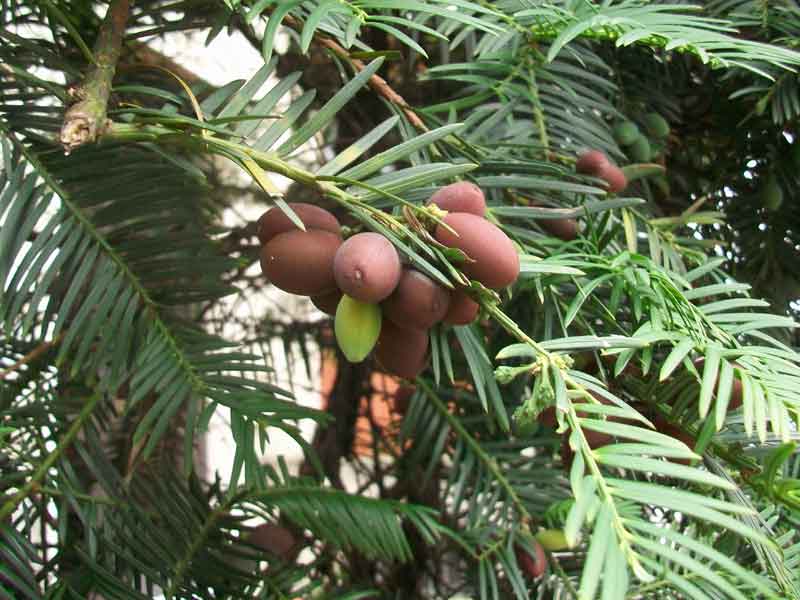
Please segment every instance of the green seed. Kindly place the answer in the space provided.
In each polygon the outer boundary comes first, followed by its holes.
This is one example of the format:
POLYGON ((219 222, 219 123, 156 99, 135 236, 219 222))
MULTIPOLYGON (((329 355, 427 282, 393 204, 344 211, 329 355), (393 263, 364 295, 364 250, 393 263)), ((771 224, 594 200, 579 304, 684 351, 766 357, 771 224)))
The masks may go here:
POLYGON ((635 141, 641 134, 637 125, 630 121, 625 121, 617 124, 613 131, 613 135, 618 144, 622 146, 628 146, 634 143, 635 141))
POLYGON ((382 318, 381 311, 378 305, 362 302, 343 294, 337 308, 334 323, 335 336, 338 344, 348 361, 354 363, 362 362, 369 354, 375 346, 381 330, 382 318))
POLYGON ((780 209, 783 201, 783 191, 774 175, 770 175, 761 193, 762 201, 767 210, 774 212, 780 209))
POLYGON ((544 549, 551 552, 564 550, 569 548, 569 546, 563 530, 557 529, 548 529, 539 532, 536 536, 536 539, 544 549))
POLYGON ((652 112, 644 115, 643 122, 648 132, 656 138, 661 139, 667 137, 671 131, 668 123, 662 116, 657 113, 652 112))
POLYGON ((649 140, 643 136, 639 136, 628 149, 627 153, 631 159, 639 163, 649 162, 652 157, 652 149, 649 140))

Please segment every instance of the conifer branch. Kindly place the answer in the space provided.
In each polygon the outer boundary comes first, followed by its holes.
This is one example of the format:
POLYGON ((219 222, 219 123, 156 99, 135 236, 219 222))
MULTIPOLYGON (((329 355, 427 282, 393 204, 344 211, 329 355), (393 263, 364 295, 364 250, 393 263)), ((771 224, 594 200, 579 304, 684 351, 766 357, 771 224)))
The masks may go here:
MULTIPOLYGON (((393 89, 387 81, 375 73, 368 79, 368 84, 376 93, 401 110, 411 124, 418 130, 422 132, 428 131, 427 127, 415 111, 399 93, 393 89)), ((356 71, 361 72, 366 66, 363 61, 353 58, 347 50, 330 37, 315 32, 314 41, 331 52, 339 58, 350 63, 356 71)), ((283 22, 296 31, 302 32, 303 23, 291 15, 286 15, 283 22)))
POLYGON ((75 419, 56 447, 43 461, 36 470, 27 484, 20 488, 18 492, 5 502, 0 510, 0 523, 11 516, 25 498, 39 487, 41 481, 65 450, 73 441, 93 413, 94 408, 103 395, 98 392, 88 399, 75 419))
POLYGON ((72 90, 72 97, 78 100, 66 112, 60 135, 60 142, 67 153, 84 144, 95 141, 106 128, 107 107, 114 75, 121 52, 123 36, 130 9, 131 0, 115 0, 109 7, 100 29, 94 50, 94 64, 80 85, 72 90))

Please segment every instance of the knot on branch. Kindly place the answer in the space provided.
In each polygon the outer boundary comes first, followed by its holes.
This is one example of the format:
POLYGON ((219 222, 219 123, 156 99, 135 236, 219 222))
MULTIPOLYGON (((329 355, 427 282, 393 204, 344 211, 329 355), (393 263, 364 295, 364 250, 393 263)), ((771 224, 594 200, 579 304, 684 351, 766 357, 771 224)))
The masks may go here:
POLYGON ((99 133, 97 119, 86 113, 77 106, 67 111, 63 125, 61 129, 59 140, 64 148, 65 153, 69 154, 72 150, 86 143, 92 142, 97 139, 99 133))

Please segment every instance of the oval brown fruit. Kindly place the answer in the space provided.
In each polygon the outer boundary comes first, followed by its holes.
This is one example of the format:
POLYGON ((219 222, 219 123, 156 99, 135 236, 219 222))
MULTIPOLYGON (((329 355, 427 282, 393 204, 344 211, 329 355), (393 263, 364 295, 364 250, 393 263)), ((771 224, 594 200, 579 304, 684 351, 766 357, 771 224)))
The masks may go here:
POLYGON ((427 329, 442 320, 448 310, 450 303, 450 296, 447 290, 422 273, 411 269, 405 269, 394 292, 387 298, 383 305, 384 315, 400 327, 406 328, 427 329))
MULTIPOLYGON (((653 419, 653 423, 657 432, 667 435, 684 443, 689 449, 693 450, 696 444, 696 440, 690 435, 684 431, 678 426, 669 422, 663 417, 659 415, 653 419)), ((668 461, 684 465, 690 465, 692 461, 686 458, 669 458, 668 461)))
POLYGON ((578 236, 578 225, 575 219, 568 218, 564 219, 541 219, 537 221, 542 228, 551 235, 565 241, 574 241, 578 236))
POLYGON ((342 292, 337 289, 318 295, 309 297, 313 305, 322 312, 331 316, 335 316, 337 308, 342 296, 342 292))
POLYGON ((544 574, 547 563, 545 552, 542 546, 538 542, 533 542, 535 556, 533 556, 525 549, 521 546, 515 545, 514 550, 518 566, 522 572, 530 578, 534 579, 544 574))
POLYGON ((378 233, 365 232, 353 236, 344 242, 338 250, 334 259, 334 276, 340 290, 351 297, 365 303, 378 303, 388 297, 395 289, 401 276, 401 265, 399 255, 389 240, 378 233))
POLYGON ((612 193, 618 193, 624 190, 627 186, 627 179, 623 171, 617 166, 608 162, 600 171, 597 176, 605 181, 609 192, 612 193))
POLYGON ((459 265, 468 276, 479 281, 489 288, 502 288, 512 284, 518 277, 520 268, 519 255, 511 240, 496 226, 478 216, 468 213, 450 213, 443 219, 443 223, 449 226, 455 234, 441 225, 437 226, 435 233, 436 240, 446 246, 461 249, 473 262, 467 262, 459 265))
POLYGON ((383 323, 380 335, 374 351, 375 357, 380 365, 389 373, 402 377, 412 379, 422 372, 427 365, 428 335, 427 330, 400 328, 387 318, 383 323))
POLYGON ((448 311, 443 318, 443 322, 453 325, 466 325, 472 323, 478 316, 480 306, 461 289, 451 291, 448 311))
POLYGON ((476 185, 470 182, 462 181, 442 187, 432 195, 429 201, 444 210, 451 212, 463 212, 472 214, 482 217, 485 215, 486 207, 485 197, 481 189, 476 185))
MULTIPOLYGON (((334 215, 328 211, 315 205, 306 203, 288 203, 308 230, 319 230, 328 231, 337 235, 340 235, 340 224, 334 215)), ((302 231, 277 207, 273 207, 264 213, 258 220, 258 236, 261 243, 265 244, 279 234, 294 230, 302 231)))
POLYGON ((265 523, 254 528, 245 538, 247 542, 263 550, 271 555, 279 557, 288 562, 292 562, 296 557, 299 549, 298 542, 293 533, 283 526, 271 523, 265 523))
POLYGON ((277 235, 261 249, 261 265, 263 273, 273 285, 285 291, 296 294, 312 296, 329 292, 336 288, 333 272, 334 257, 341 244, 341 240, 337 235, 327 231, 312 230, 308 231, 294 230, 277 235))
MULTIPOLYGON (((740 379, 736 377, 736 373, 735 369, 742 369, 741 365, 733 361, 734 375, 731 391, 727 408, 728 411, 733 411, 741 407, 743 403, 743 385, 740 379)), ((696 368, 702 381, 705 360, 703 356, 692 361, 696 368)), ((716 399, 716 391, 719 381, 719 371, 713 386, 715 392, 716 399)))
POLYGON ((609 164, 609 161, 607 157, 602 151, 596 150, 591 150, 581 154, 576 163, 576 171, 581 174, 592 175, 597 176, 605 166, 609 164))

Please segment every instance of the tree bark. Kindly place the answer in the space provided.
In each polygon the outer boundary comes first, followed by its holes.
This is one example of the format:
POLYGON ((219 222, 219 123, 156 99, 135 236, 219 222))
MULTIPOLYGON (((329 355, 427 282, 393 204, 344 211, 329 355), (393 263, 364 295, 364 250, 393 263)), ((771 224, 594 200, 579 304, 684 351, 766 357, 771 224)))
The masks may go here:
POLYGON ((60 135, 60 142, 67 153, 84 144, 95 141, 106 128, 107 114, 107 107, 117 63, 120 56, 124 32, 130 9, 130 0, 115 0, 109 7, 100 29, 94 50, 94 64, 80 85, 72 91, 72 96, 78 100, 66 112, 60 135))

